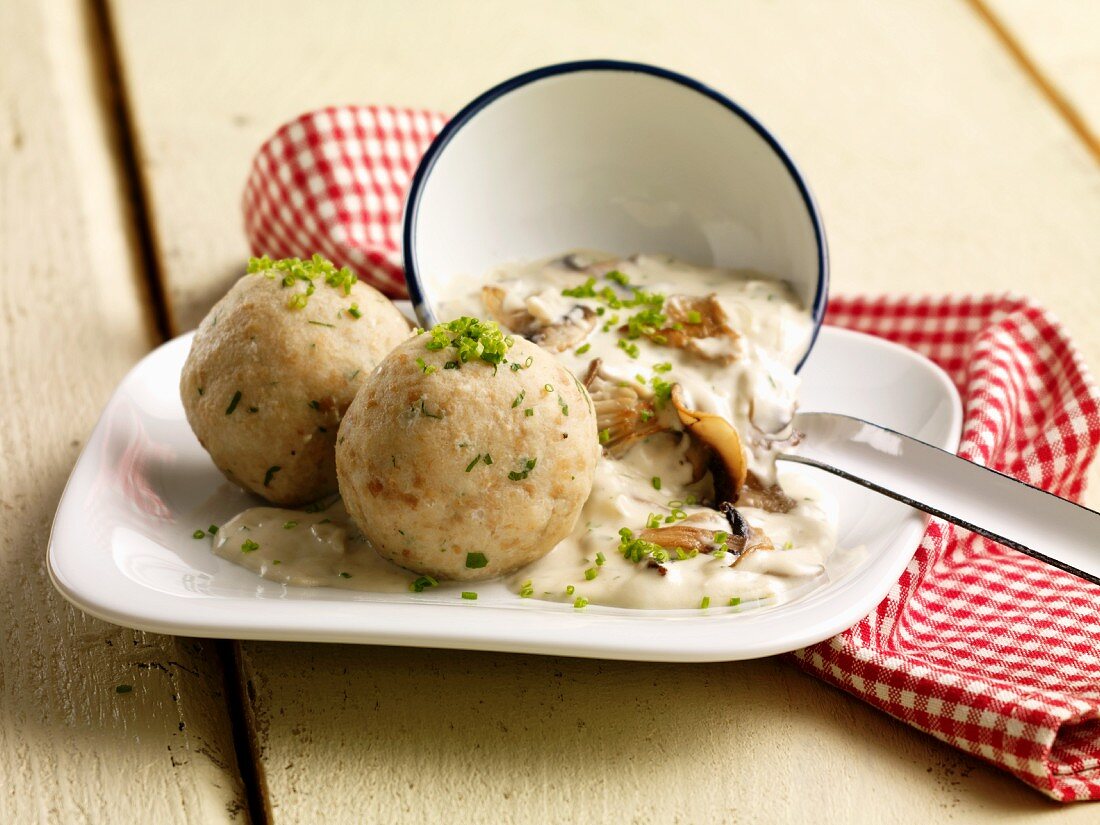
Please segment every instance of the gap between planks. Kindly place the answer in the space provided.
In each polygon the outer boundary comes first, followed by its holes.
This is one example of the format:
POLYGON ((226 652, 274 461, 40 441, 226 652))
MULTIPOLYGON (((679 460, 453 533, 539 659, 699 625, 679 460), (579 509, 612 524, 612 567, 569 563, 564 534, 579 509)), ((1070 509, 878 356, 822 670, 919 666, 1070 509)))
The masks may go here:
MULTIPOLYGON (((92 19, 101 43, 100 53, 106 84, 107 103, 116 124, 125 195, 130 200, 132 224, 137 240, 143 276, 144 294, 152 317, 157 343, 164 343, 177 334, 167 304, 163 273, 156 254, 155 229, 140 167, 139 152, 126 85, 123 77, 113 22, 106 0, 91 0, 92 19)), ((270 816, 259 766, 257 745, 252 728, 252 716, 241 669, 239 642, 218 639, 215 646, 223 675, 227 710, 240 778, 245 794, 250 821, 255 825, 268 825, 270 816)))
POLYGON ((1049 78, 1023 45, 987 4, 986 0, 965 0, 979 18, 990 30, 1012 59, 1035 86, 1047 103, 1053 107, 1059 116, 1082 143, 1096 162, 1100 164, 1100 136, 1095 133, 1085 119, 1053 80, 1049 78))

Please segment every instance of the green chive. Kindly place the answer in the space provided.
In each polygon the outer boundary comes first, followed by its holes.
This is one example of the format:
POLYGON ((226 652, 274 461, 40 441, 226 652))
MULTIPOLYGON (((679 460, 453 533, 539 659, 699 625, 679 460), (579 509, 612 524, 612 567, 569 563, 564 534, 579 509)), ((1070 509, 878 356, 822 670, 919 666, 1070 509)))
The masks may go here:
POLYGON ((700 324, 702 321, 702 317, 700 311, 692 310, 687 313, 687 317, 688 323, 693 324, 700 324))
POLYGON ((466 467, 465 472, 467 473, 471 472, 474 467, 478 464, 482 457, 479 453, 466 467))
POLYGON ((729 602, 729 606, 737 606, 741 603, 741 599, 738 597, 732 597, 729 602))
POLYGON ((477 600, 478 596, 477 592, 467 591, 463 591, 461 594, 461 598, 465 600, 477 600))
POLYGON ((606 562, 606 556, 601 552, 596 553, 596 562, 597 566, 603 566, 606 562))
POLYGON ((484 464, 488 466, 493 464, 493 460, 490 454, 486 453, 483 458, 484 464))
POLYGON ((330 328, 335 328, 335 325, 328 323, 315 320, 308 320, 308 324, 315 325, 330 328))
POLYGON ((573 595, 575 591, 575 587, 572 585, 568 585, 565 590, 566 594, 569 595, 573 595))
POLYGON ((586 343, 575 350, 575 355, 579 356, 584 354, 589 351, 591 347, 591 343, 586 343))
POLYGON ((526 417, 530 417, 534 416, 534 412, 533 408, 526 408, 524 412, 526 417))
POLYGON ((288 529, 286 530, 292 529, 298 526, 298 522, 292 520, 290 521, 286 521, 283 525, 283 529, 288 529))
POLYGON ((466 555, 465 567, 469 569, 478 569, 486 567, 488 563, 487 557, 482 552, 471 552, 466 555))
POLYGON ((352 303, 350 307, 347 311, 349 315, 356 319, 361 318, 362 314, 361 310, 358 307, 357 303, 352 303))
POLYGON ((281 470, 280 466, 276 465, 271 467, 266 471, 264 481, 264 487, 268 487, 273 478, 275 474, 281 470))
POLYGON ((205 533, 202 529, 198 529, 193 532, 193 538, 197 540, 197 539, 201 539, 205 537, 205 533))
POLYGON ((661 490, 662 486, 662 482, 660 477, 656 476, 652 478, 652 485, 655 490, 661 490))
POLYGON ((585 570, 585 578, 590 581, 595 579, 598 574, 598 570, 594 567, 585 570))
POLYGON ((521 390, 519 394, 516 396, 511 405, 513 409, 518 407, 525 397, 525 390, 521 390))
POLYGON ((703 596, 700 605, 700 609, 705 609, 709 608, 710 604, 710 596, 703 596))
POLYGON ((233 396, 232 399, 227 408, 225 414, 229 415, 233 413, 237 407, 241 399, 242 395, 241 391, 237 390, 233 396))
POLYGON ((218 531, 218 526, 212 524, 207 528, 207 532, 211 535, 215 535, 218 531))
POLYGON ((253 552, 259 549, 259 545, 254 541, 250 539, 246 539, 241 546, 241 551, 245 553, 253 552))
POLYGON ((582 596, 578 596, 574 601, 573 605, 575 609, 581 609, 585 608, 589 604, 588 599, 582 596))
POLYGON ((343 572, 339 572, 339 576, 344 579, 349 579, 352 577, 349 573, 343 572))
POLYGON ((127 684, 120 684, 116 686, 115 691, 118 694, 124 694, 132 692, 134 686, 127 684))

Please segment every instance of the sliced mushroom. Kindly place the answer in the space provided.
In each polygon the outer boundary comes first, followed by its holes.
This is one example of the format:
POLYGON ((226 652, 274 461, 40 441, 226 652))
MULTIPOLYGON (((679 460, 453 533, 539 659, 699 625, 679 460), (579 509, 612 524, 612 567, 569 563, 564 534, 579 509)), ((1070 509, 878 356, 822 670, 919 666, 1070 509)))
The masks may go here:
POLYGON ((639 392, 640 387, 608 380, 600 374, 601 359, 594 359, 590 364, 584 383, 592 400, 597 420, 597 429, 603 436, 601 440, 606 451, 613 457, 620 457, 638 440, 669 429, 660 422, 652 401, 643 397, 639 392))
POLYGON ((669 324, 649 337, 660 336, 668 345, 690 351, 704 359, 729 363, 737 358, 731 346, 740 336, 728 325, 728 318, 715 293, 705 296, 672 295, 665 301, 663 309, 669 324))
POLYGON ((719 510, 725 515, 730 526, 730 536, 726 541, 728 550, 737 557, 735 564, 750 553, 757 551, 771 551, 775 549, 770 539, 763 531, 753 527, 731 503, 724 502, 719 505, 719 510))
POLYGON ((785 493, 777 483, 766 487, 754 473, 749 472, 737 498, 736 503, 741 506, 758 508, 773 513, 789 513, 796 505, 795 500, 785 493))
POLYGON ((689 552, 694 550, 700 553, 710 553, 718 546, 715 537, 716 530, 702 525, 699 521, 713 521, 707 514, 697 514, 677 523, 664 527, 644 529, 639 535, 642 540, 656 544, 668 550, 682 549, 689 552))
POLYGON ((596 313, 587 306, 578 305, 558 322, 544 326, 529 336, 531 341, 552 352, 561 352, 581 344, 596 326, 596 313))
POLYGON ((498 285, 487 285, 482 288, 482 300, 491 316, 509 330, 526 338, 552 352, 561 352, 580 344, 596 326, 596 313, 587 306, 577 305, 559 320, 549 324, 542 322, 524 308, 505 309, 506 291, 498 285))
POLYGON ((745 481, 747 473, 747 463, 739 434, 734 426, 724 418, 714 414, 690 410, 685 406, 681 387, 678 383, 671 388, 671 400, 682 424, 690 435, 709 446, 714 452, 718 460, 717 466, 711 466, 715 473, 715 492, 719 501, 735 501, 745 481))

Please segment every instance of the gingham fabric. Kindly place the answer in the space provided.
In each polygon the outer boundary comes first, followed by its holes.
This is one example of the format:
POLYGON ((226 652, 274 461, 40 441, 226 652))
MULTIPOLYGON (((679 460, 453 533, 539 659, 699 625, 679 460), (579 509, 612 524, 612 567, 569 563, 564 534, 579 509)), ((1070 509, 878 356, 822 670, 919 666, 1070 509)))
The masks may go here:
MULTIPOLYGON (((1100 799, 1100 589, 1025 556, 934 520, 906 572, 875 611, 847 632, 791 655, 799 666, 917 728, 1004 768, 1052 797, 1064 801, 1100 799)), ((886 338, 913 348, 946 369, 966 402, 961 455, 1072 499, 1080 498, 1088 466, 1100 441, 1100 397, 1062 327, 1048 313, 1024 298, 1009 296, 902 298, 833 298, 826 322, 886 338)), ((416 162, 445 120, 439 114, 387 107, 362 106, 326 109, 305 115, 283 127, 258 151, 244 195, 245 225, 254 254, 305 257, 317 251, 393 297, 405 296, 400 254, 401 208, 416 162)))

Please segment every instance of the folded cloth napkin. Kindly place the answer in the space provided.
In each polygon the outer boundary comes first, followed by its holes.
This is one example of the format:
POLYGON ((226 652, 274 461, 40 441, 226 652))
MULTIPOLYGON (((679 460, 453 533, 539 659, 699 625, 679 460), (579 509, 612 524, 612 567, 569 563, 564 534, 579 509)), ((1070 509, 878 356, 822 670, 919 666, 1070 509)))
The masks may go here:
MULTIPOLYGON (((1001 767, 1059 801, 1100 799, 1100 589, 1040 562, 934 519, 906 572, 875 611, 851 629, 827 641, 791 654, 797 665, 919 729, 1001 767)), ((960 455, 1071 499, 1080 498, 1087 468, 1100 442, 1100 396, 1061 325, 1048 313, 1024 298, 1009 296, 880 298, 833 297, 825 322, 894 340, 925 355, 949 372, 965 402, 965 420, 960 455)), ((257 153, 244 195, 245 224, 253 253, 280 257, 322 254, 393 297, 405 296, 400 248, 402 199, 420 157, 445 121, 440 114, 392 107, 333 107, 304 115, 280 129, 257 153)))

